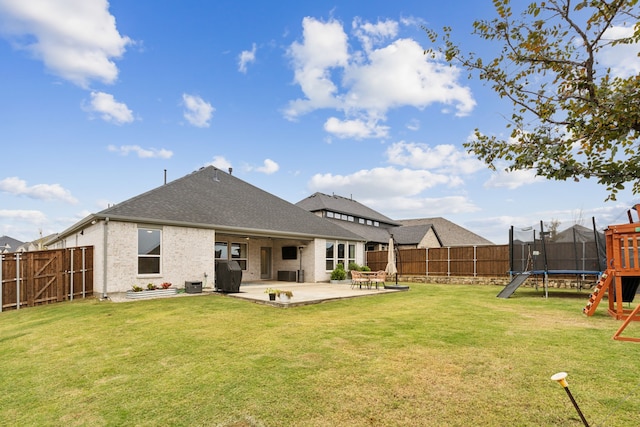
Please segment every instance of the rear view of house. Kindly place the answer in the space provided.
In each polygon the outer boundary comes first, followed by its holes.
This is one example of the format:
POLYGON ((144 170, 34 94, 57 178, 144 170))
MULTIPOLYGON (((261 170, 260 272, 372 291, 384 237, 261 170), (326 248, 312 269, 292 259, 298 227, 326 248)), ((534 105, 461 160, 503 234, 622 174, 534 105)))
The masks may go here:
POLYGON ((213 287, 216 260, 236 260, 243 270, 243 282, 280 279, 313 282, 328 281, 331 272, 337 263, 364 262, 364 239, 358 235, 243 181, 210 165, 197 171, 84 218, 48 242, 49 249, 93 245, 95 254, 94 266, 96 291, 104 295, 113 292, 123 292, 138 284, 170 282, 179 287, 186 281, 202 281, 205 286, 213 287))

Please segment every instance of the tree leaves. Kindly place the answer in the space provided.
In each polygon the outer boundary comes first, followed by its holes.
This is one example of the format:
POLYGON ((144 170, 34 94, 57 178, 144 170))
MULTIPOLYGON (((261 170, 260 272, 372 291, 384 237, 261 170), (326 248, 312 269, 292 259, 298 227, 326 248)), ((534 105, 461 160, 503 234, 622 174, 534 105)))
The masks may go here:
POLYGON ((507 170, 534 169, 538 175, 560 180, 594 178, 607 187, 610 200, 630 182, 634 193, 640 193, 640 75, 624 77, 614 75, 611 70, 597 67, 596 56, 606 46, 640 43, 640 29, 638 0, 587 0, 575 2, 568 0, 552 0, 532 3, 517 16, 513 14, 510 0, 492 0, 498 17, 490 21, 480 20, 473 23, 473 34, 488 42, 497 43, 503 47, 494 58, 481 58, 471 53, 464 53, 453 40, 451 27, 443 29, 442 36, 427 29, 431 42, 444 41, 440 51, 448 61, 462 66, 492 87, 500 97, 510 100, 513 106, 513 113, 507 127, 512 129, 510 140, 485 135, 477 129, 475 139, 465 144, 467 149, 493 168, 498 160, 507 161, 507 170), (634 27, 632 35, 611 40, 609 30, 616 26, 634 27))

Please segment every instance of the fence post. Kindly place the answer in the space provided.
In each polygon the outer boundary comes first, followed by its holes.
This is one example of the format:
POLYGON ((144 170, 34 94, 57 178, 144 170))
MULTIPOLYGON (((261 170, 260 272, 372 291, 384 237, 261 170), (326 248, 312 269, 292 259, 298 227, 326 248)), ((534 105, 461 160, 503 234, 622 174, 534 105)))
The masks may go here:
POLYGON ((450 267, 451 262, 450 251, 450 247, 447 247, 447 275, 449 278, 451 274, 450 267))
POLYGON ((20 310, 20 253, 16 252, 15 256, 16 260, 16 310, 20 310))
POLYGON ((473 277, 477 277, 477 247, 475 244, 473 247, 474 251, 473 269, 473 277))
POLYGON ((3 310, 3 272, 4 258, 4 254, 0 254, 0 312, 4 311, 3 310))
POLYGON ((84 246, 82 249, 82 297, 86 299, 86 266, 85 255, 86 249, 84 246))
POLYGON ((73 271, 74 265, 74 250, 72 247, 70 250, 70 301, 73 301, 74 295, 74 269, 73 271))
POLYGON ((426 254, 426 266, 425 264, 426 270, 426 275, 428 278, 429 274, 429 247, 425 248, 426 254))

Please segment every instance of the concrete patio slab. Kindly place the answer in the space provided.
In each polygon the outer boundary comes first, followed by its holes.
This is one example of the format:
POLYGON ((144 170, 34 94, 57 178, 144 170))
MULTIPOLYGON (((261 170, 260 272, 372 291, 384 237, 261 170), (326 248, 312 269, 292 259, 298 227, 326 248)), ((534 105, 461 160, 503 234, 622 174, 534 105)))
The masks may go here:
POLYGON ((400 292, 408 290, 408 288, 404 289, 386 289, 381 285, 377 290, 375 286, 371 288, 361 287, 352 288, 351 284, 307 283, 279 282, 257 282, 255 283, 243 283, 240 287, 240 292, 226 294, 227 296, 235 298, 248 300, 257 303, 279 307, 292 307, 326 302, 336 300, 400 292), (264 291, 269 288, 292 291, 293 295, 289 302, 274 301, 270 301, 268 295, 264 291))
MULTIPOLYGON (((292 307, 320 303, 337 300, 407 291, 409 287, 401 287, 401 289, 385 289, 382 285, 378 288, 356 287, 352 288, 350 284, 310 283, 302 283, 273 281, 263 282, 241 283, 240 293, 226 293, 216 292, 210 288, 203 288, 202 293, 188 294, 184 292, 169 296, 158 296, 153 298, 164 298, 208 296, 213 295, 230 297, 276 307, 292 307), (269 288, 292 291, 293 296, 289 302, 275 301, 269 301, 269 295, 264 291, 269 288)), ((126 293, 110 293, 108 299, 113 302, 132 302, 137 300, 127 298, 126 293)))

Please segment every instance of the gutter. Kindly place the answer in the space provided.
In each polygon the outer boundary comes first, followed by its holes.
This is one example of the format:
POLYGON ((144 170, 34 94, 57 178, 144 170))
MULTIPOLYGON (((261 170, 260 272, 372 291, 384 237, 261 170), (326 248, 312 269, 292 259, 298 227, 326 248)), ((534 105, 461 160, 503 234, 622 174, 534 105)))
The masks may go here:
POLYGON ((348 230, 342 229, 347 233, 353 236, 341 235, 329 235, 282 231, 265 229, 260 229, 238 226, 226 226, 214 224, 197 223, 185 221, 165 220, 161 219, 115 215, 104 215, 96 214, 92 217, 99 219, 104 218, 106 222, 110 219, 115 221, 130 222, 153 225, 163 225, 194 228, 209 229, 214 230, 218 233, 245 235, 249 234, 253 236, 260 237, 301 238, 311 239, 315 238, 334 239, 341 239, 359 241, 364 241, 362 237, 348 230))

